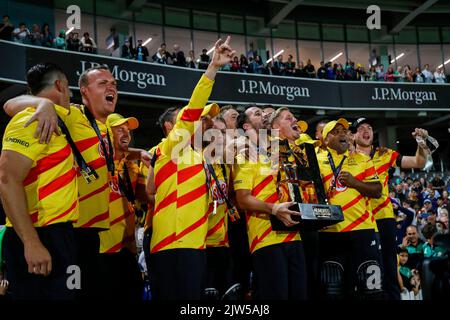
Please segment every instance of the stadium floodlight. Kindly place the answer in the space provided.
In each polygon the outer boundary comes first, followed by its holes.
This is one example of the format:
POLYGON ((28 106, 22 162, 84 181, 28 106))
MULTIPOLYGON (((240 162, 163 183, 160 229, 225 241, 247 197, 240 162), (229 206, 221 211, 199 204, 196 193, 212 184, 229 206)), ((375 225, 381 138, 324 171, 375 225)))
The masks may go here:
POLYGON ((449 59, 445 61, 444 64, 439 65, 438 68, 442 68, 443 66, 448 64, 449 62, 450 64, 450 59, 449 59))
POLYGON ((142 45, 143 46, 147 45, 151 40, 152 42, 152 38, 151 37, 147 39, 142 45))
POLYGON ((344 54, 341 52, 337 54, 337 55, 330 59, 330 62, 332 62, 338 58, 342 55, 344 54))
POLYGON ((73 31, 74 29, 74 27, 72 27, 66 32, 66 36, 67 35, 73 31))
POLYGON ((398 60, 399 59, 404 56, 404 53, 399 54, 395 59, 392 59, 390 63, 392 64, 393 62, 398 60))
POLYGON ((271 58, 266 61, 266 63, 268 63, 272 61, 284 52, 284 49, 283 49, 278 52, 271 58))

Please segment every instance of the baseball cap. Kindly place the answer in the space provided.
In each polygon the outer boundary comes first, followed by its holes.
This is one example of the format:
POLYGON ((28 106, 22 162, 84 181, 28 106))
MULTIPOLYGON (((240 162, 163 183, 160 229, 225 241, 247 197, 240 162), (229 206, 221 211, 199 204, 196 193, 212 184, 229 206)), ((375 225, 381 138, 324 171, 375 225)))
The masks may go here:
POLYGON ((425 199, 424 201, 424 205, 426 203, 430 203, 431 205, 432 201, 429 199, 425 199))
POLYGON ((327 123, 323 129, 323 139, 325 139, 327 137, 328 133, 334 129, 337 124, 339 124, 343 125, 345 129, 347 129, 349 128, 349 124, 347 120, 343 118, 339 118, 338 120, 334 120, 327 123))
POLYGON ((117 113, 112 113, 107 117, 107 121, 110 126, 112 127, 119 126, 125 123, 128 123, 128 126, 129 130, 133 130, 139 127, 139 121, 134 117, 125 118, 121 115, 117 113))
POLYGON ((322 143, 318 140, 313 140, 308 134, 304 133, 302 133, 299 138, 294 142, 299 145, 305 143, 313 144, 315 146, 320 146, 321 144, 322 143))
POLYGON ((354 121, 350 127, 350 131, 353 133, 356 133, 359 126, 365 123, 369 124, 369 125, 373 126, 371 121, 366 118, 362 117, 361 117, 354 121))
POLYGON ((297 123, 298 126, 303 133, 305 133, 307 131, 308 127, 308 125, 306 121, 301 120, 300 119, 297 123))
MULTIPOLYGON (((211 103, 213 104, 209 104, 204 107, 202 113, 201 112, 201 117, 208 115, 212 116, 210 117, 212 118, 216 116, 220 113, 220 106, 215 103, 211 103)), ((182 115, 186 109, 184 109, 179 112, 177 116, 177 121, 180 120, 182 115)))

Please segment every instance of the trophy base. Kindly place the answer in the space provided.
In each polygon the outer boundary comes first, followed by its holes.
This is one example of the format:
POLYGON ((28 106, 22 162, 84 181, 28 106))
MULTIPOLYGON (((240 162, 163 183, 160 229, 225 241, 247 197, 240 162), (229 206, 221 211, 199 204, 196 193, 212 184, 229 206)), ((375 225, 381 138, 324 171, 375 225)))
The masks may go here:
POLYGON ((293 211, 301 211, 301 217, 294 216, 291 218, 295 221, 299 221, 300 223, 294 226, 290 227, 285 226, 278 218, 273 215, 270 216, 273 231, 286 231, 309 230, 319 230, 325 227, 344 221, 343 213, 341 207, 336 205, 313 204, 303 203, 297 203, 289 209, 293 211))

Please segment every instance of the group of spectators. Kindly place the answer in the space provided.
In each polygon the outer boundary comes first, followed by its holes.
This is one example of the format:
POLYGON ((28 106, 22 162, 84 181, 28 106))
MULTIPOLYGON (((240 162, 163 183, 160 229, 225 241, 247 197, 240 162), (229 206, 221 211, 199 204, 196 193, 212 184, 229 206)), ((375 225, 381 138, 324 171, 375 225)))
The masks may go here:
MULTIPOLYGON (((285 62, 282 54, 264 63, 260 55, 256 53, 247 57, 243 54, 234 57, 232 61, 221 68, 222 71, 226 71, 248 73, 309 78, 313 78, 333 80, 362 81, 403 82, 432 83, 443 83, 447 82, 445 73, 442 67, 437 67, 434 72, 430 71, 430 67, 427 63, 423 68, 417 67, 414 73, 409 65, 399 66, 394 70, 394 66, 389 66, 386 72, 383 64, 372 65, 368 70, 361 64, 348 60, 344 65, 336 63, 321 61, 318 69, 312 64, 309 58, 305 65, 303 61, 297 64, 294 60, 293 56, 289 54, 285 62)), ((194 51, 190 50, 187 57, 186 57, 178 44, 174 44, 172 53, 169 52, 164 42, 153 55, 149 59, 148 49, 143 46, 144 60, 162 64, 170 64, 178 66, 200 69, 205 69, 210 61, 210 57, 207 53, 207 49, 203 49, 200 56, 196 57, 194 51)), ((122 57, 135 59, 137 54, 129 54, 130 41, 127 41, 122 48, 122 57)), ((142 41, 137 47, 141 47, 142 41)))
POLYGON ((78 32, 73 32, 67 33, 65 29, 60 30, 56 37, 51 31, 48 23, 44 23, 41 28, 37 23, 32 25, 31 29, 23 22, 16 26, 11 23, 8 15, 4 15, 2 23, 0 23, 0 39, 19 43, 55 48, 63 50, 78 51, 89 53, 97 53, 97 44, 88 32, 84 32, 82 37, 80 38, 78 32))
POLYGON ((448 205, 450 200, 447 183, 437 174, 430 182, 424 177, 413 179, 402 172, 399 177, 394 177, 391 181, 390 195, 397 221, 397 240, 399 260, 399 281, 403 299, 408 300, 422 300, 422 294, 421 280, 424 258, 442 258, 445 253, 443 249, 435 245, 434 240, 438 234, 448 234, 449 230, 448 219, 448 205))
MULTIPOLYGON (((265 62, 256 51, 247 56, 243 54, 234 57, 232 62, 222 67, 221 71, 226 71, 248 73, 334 80, 361 81, 404 82, 429 83, 443 83, 447 82, 443 67, 437 67, 433 73, 427 63, 423 68, 417 67, 413 70, 409 65, 399 66, 395 69, 391 64, 386 70, 384 64, 374 63, 367 71, 362 64, 349 60, 344 64, 321 61, 317 70, 309 58, 305 65, 303 61, 295 62, 293 56, 289 54, 285 62, 282 55, 276 57, 265 62)), ((41 46, 57 48, 63 50, 78 51, 90 53, 97 53, 97 45, 94 39, 86 31, 80 39, 78 32, 71 32, 67 34, 65 29, 61 29, 56 37, 50 30, 47 22, 41 27, 34 23, 30 30, 25 23, 21 23, 16 27, 11 24, 8 15, 3 15, 3 21, 0 25, 0 39, 41 46)), ((120 48, 120 56, 124 58, 198 69, 206 69, 210 61, 210 56, 204 48, 198 58, 191 49, 186 57, 178 44, 174 44, 172 53, 168 50, 166 44, 162 43, 156 52, 151 57, 147 47, 143 45, 143 41, 139 39, 135 48, 131 37, 126 38, 120 47, 118 35, 112 27, 111 34, 107 39, 108 50, 111 46, 113 50, 120 48), (113 39, 113 44, 109 46, 109 38, 113 39)))

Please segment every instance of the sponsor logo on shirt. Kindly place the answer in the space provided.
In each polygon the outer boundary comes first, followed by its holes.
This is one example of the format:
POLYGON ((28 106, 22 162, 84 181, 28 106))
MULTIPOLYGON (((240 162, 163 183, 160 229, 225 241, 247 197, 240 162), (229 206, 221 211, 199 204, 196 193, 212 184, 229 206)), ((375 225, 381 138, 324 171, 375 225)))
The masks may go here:
POLYGON ((23 140, 17 138, 7 137, 6 140, 6 142, 14 143, 19 144, 23 146, 28 148, 29 146, 29 142, 27 142, 23 140))

